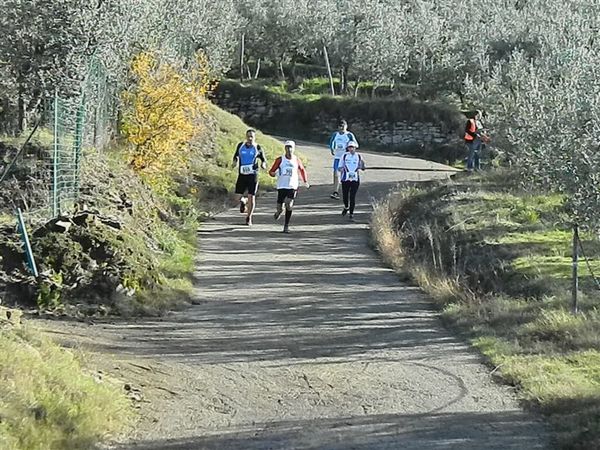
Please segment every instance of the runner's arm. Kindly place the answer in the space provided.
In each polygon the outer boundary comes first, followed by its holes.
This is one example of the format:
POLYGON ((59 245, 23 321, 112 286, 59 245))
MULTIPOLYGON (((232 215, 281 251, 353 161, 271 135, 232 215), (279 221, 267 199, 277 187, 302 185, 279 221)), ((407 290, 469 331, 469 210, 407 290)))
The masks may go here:
POLYGON ((329 148, 332 155, 334 155, 335 150, 334 145, 334 140, 336 133, 334 132, 331 136, 329 140, 329 148))
POLYGON ((359 144, 358 140, 357 140, 355 135, 351 132, 349 132, 350 137, 352 141, 357 142, 355 143, 359 144))
POLYGON ((242 143, 238 143, 234 154, 232 160, 232 167, 236 167, 238 165, 239 155, 239 151, 241 147, 242 143))
POLYGON ((299 158, 298 160, 298 170, 300 177, 305 184, 309 187, 307 172, 301 160, 299 158))
POLYGON ((278 157, 274 162, 270 170, 269 171, 269 175, 273 177, 275 177, 279 168, 281 164, 281 157, 278 157))
POLYGON ((267 165, 267 161, 263 151, 259 144, 258 146, 257 144, 258 153, 257 155, 257 159, 260 159, 262 163, 261 166, 264 169, 266 169, 267 165))

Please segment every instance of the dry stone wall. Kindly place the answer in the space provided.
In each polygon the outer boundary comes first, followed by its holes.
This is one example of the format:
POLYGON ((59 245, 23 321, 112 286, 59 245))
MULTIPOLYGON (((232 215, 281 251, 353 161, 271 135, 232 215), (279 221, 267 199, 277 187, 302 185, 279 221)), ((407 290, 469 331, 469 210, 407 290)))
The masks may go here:
POLYGON ((294 105, 284 101, 279 101, 272 96, 255 94, 241 95, 226 88, 220 88, 213 99, 220 107, 239 116, 249 124, 274 133, 290 133, 298 137, 326 141, 342 117, 348 121, 350 130, 354 132, 361 143, 373 147, 395 150, 403 150, 409 148, 430 148, 461 145, 456 120, 451 123, 424 121, 373 119, 366 108, 363 113, 355 107, 350 115, 340 111, 299 112, 290 111, 294 105))

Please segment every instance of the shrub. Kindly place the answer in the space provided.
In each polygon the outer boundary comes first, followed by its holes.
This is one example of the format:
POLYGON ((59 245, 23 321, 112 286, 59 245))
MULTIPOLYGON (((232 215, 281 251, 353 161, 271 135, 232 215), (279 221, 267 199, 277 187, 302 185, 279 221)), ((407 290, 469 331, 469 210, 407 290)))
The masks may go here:
POLYGON ((131 165, 136 171, 145 175, 156 184, 164 180, 165 173, 177 168, 187 167, 189 158, 190 143, 194 137, 203 131, 203 121, 199 118, 207 109, 206 96, 211 87, 207 61, 203 53, 198 53, 193 67, 184 70, 164 61, 154 53, 142 52, 132 62, 131 69, 136 82, 132 88, 124 93, 125 110, 122 128, 130 147, 131 165))

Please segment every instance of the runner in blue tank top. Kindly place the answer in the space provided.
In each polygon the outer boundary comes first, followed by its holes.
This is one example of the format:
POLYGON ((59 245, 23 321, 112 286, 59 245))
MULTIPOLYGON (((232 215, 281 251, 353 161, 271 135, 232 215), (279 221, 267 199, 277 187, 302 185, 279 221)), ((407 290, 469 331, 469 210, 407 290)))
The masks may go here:
POLYGON ((252 218, 256 205, 255 195, 258 189, 259 180, 258 176, 259 166, 258 160, 261 161, 260 167, 266 170, 267 162, 261 147, 256 142, 256 131, 250 128, 246 133, 246 142, 240 142, 237 146, 233 159, 233 165, 238 168, 238 176, 235 191, 239 197, 241 213, 247 212, 246 220, 246 224, 252 226, 252 218), (247 191, 248 196, 247 201, 244 201, 244 195, 247 191))

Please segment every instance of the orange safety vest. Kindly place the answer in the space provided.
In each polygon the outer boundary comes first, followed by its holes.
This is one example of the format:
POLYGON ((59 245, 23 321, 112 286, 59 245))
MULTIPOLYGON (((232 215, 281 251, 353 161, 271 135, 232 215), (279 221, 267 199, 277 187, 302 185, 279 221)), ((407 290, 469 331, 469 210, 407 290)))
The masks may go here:
MULTIPOLYGON (((477 127, 475 119, 469 119, 470 124, 470 128, 469 131, 473 133, 474 133, 477 131, 477 127)), ((469 142, 474 140, 474 137, 469 134, 470 133, 465 133, 464 140, 469 142)))

